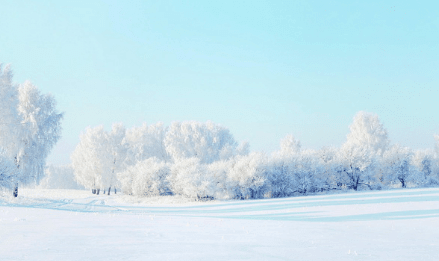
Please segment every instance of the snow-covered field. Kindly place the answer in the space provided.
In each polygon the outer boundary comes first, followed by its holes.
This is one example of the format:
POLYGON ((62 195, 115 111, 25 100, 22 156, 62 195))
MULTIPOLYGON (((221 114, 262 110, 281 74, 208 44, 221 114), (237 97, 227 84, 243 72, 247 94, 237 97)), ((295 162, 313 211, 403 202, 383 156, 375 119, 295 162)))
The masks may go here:
POLYGON ((0 260, 296 260, 439 260, 439 189, 409 189, 261 200, 235 201, 189 202, 183 198, 171 197, 140 199, 122 195, 92 195, 89 191, 21 189, 19 198, 0 197, 0 260))

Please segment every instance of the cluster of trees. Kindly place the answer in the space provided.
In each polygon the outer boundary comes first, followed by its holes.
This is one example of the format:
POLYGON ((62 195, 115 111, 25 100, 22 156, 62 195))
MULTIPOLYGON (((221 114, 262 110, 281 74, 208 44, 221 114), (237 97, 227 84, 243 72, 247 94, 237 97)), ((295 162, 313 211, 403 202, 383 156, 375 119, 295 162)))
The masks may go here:
POLYGON ((144 191, 152 190, 150 194, 171 194, 176 188, 172 189, 166 184, 173 185, 178 182, 171 182, 168 176, 172 170, 179 173, 173 178, 180 178, 181 174, 176 168, 184 168, 193 161, 194 166, 208 165, 220 161, 225 161, 236 156, 248 153, 248 146, 246 142, 239 146, 230 133, 228 129, 212 123, 185 122, 181 123, 177 122, 166 128, 162 123, 150 125, 144 125, 127 130, 122 124, 114 124, 109 132, 105 131, 103 127, 87 128, 80 138, 80 142, 72 154, 71 159, 77 181, 87 188, 92 189, 93 193, 99 193, 100 189, 110 192, 112 187, 118 187, 123 189, 125 193, 144 195, 144 191))
POLYGON ((38 182, 43 175, 46 164, 46 159, 49 153, 60 137, 63 114, 57 112, 55 99, 50 95, 41 94, 33 84, 28 81, 22 84, 17 84, 12 81, 13 74, 9 66, 2 67, 0 63, 0 187, 14 189, 14 196, 18 196, 18 183, 38 182))
POLYGON ((13 76, 9 66, 0 67, 0 188, 12 188, 16 197, 19 183, 38 182, 46 171, 42 187, 59 188, 79 188, 72 184, 74 180, 94 193, 116 191, 121 188, 124 193, 138 196, 181 195, 196 199, 240 199, 289 196, 335 190, 346 190, 380 189, 394 187, 439 186, 439 136, 435 135, 436 143, 435 150, 413 150, 409 148, 390 144, 387 132, 376 115, 360 111, 355 117, 345 143, 338 148, 326 147, 319 150, 302 149, 300 142, 290 134, 281 141, 280 149, 270 155, 256 152, 250 153, 248 142, 238 143, 228 129, 211 122, 176 122, 167 127, 160 123, 127 129, 121 124, 114 124, 109 132, 101 126, 86 129, 80 137, 80 142, 71 156, 72 166, 46 168, 46 158, 60 137, 62 113, 57 113, 55 99, 50 95, 41 94, 37 88, 29 82, 17 84, 12 81, 13 76))
POLYGON ((110 192, 111 188, 121 188, 125 194, 141 196, 180 195, 196 199, 248 199, 272 197, 283 197, 335 190, 362 190, 381 189, 392 187, 439 186, 439 136, 435 136, 437 142, 436 151, 430 150, 413 151, 409 148, 390 144, 387 132, 376 115, 364 112, 360 112, 355 116, 345 143, 340 148, 328 147, 317 150, 302 149, 300 142, 291 135, 287 135, 281 142, 279 150, 269 155, 257 152, 249 153, 249 147, 247 143, 238 144, 230 133, 228 129, 210 122, 205 123, 193 122, 177 122, 166 128, 162 123, 126 129, 120 124, 114 124, 110 132, 106 132, 102 126, 87 129, 81 136, 80 142, 72 155, 72 159, 75 177, 79 183, 97 193, 101 190, 110 192))

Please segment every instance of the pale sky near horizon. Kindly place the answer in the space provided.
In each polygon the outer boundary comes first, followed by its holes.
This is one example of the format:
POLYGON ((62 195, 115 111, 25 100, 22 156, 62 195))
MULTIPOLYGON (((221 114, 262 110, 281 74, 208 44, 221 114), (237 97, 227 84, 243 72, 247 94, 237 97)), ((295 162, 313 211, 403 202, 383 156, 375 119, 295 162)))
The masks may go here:
POLYGON ((392 142, 415 148, 434 148, 433 135, 439 132, 439 2, 435 1, 139 1, 0 1, 0 63, 11 63, 15 74, 14 79, 18 84, 30 79, 43 93, 52 93, 58 102, 57 108, 65 113, 63 124, 63 136, 48 159, 48 163, 69 164, 69 156, 79 141, 79 135, 88 126, 104 125, 108 130, 113 122, 123 122, 127 127, 163 122, 167 125, 174 121, 196 120, 204 122, 209 120, 227 127, 238 141, 249 141, 252 150, 269 152, 278 149, 280 139, 290 133, 300 140, 303 147, 316 149, 325 146, 340 146, 344 141, 353 117, 360 110, 376 113, 387 130, 392 142))

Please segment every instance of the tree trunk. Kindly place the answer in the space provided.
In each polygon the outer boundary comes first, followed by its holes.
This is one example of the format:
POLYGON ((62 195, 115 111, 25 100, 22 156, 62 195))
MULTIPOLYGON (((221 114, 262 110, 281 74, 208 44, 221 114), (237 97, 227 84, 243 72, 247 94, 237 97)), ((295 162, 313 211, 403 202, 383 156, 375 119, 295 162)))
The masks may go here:
POLYGON ((15 197, 18 197, 18 183, 16 183, 13 193, 14 198, 15 197))
POLYGON ((111 187, 111 185, 108 190, 108 194, 106 195, 110 195, 111 187))
POLYGON ((97 189, 96 194, 99 195, 100 191, 100 189, 97 189))
POLYGON ((354 177, 353 182, 352 188, 356 191, 357 191, 358 185, 358 179, 355 179, 354 177))

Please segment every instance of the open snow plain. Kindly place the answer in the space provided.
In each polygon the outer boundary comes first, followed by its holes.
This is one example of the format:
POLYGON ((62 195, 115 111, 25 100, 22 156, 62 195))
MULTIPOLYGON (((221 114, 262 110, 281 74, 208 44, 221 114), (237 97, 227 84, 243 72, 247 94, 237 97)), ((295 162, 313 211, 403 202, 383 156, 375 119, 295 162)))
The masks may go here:
POLYGON ((399 260, 439 260, 439 189, 414 189, 366 192, 274 199, 239 201, 186 202, 183 198, 171 197, 140 199, 122 195, 92 195, 89 191, 21 189, 19 198, 0 197, 0 260, 399 260))

